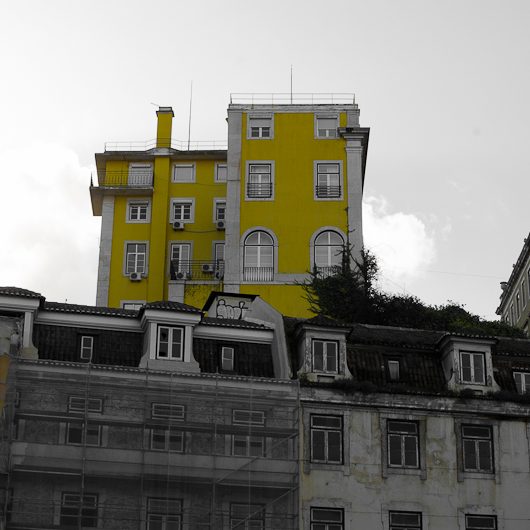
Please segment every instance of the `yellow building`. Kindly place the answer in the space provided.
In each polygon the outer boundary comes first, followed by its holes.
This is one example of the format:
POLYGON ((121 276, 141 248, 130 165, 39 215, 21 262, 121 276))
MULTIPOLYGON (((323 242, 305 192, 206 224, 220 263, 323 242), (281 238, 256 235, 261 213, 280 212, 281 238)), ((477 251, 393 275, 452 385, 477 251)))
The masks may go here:
POLYGON ((330 274, 341 264, 342 250, 348 243, 356 253, 362 246, 362 217, 361 204, 369 129, 359 127, 359 110, 352 96, 326 99, 315 97, 298 102, 295 95, 286 102, 278 98, 257 103, 249 96, 232 96, 228 111, 228 140, 226 150, 214 145, 179 144, 171 138, 172 108, 158 108, 157 139, 150 144, 107 144, 104 152, 96 154, 98 186, 91 186, 93 213, 102 217, 97 297, 97 305, 129 307, 149 301, 167 299, 202 306, 212 291, 258 294, 285 315, 308 316, 307 302, 300 284, 315 267, 324 274, 330 274))

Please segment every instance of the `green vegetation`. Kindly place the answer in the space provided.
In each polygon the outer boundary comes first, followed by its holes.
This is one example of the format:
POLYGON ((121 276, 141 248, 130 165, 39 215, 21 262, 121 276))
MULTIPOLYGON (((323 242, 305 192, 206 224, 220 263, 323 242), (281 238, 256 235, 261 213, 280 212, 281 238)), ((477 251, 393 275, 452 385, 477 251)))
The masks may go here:
POLYGON ((321 314, 345 323, 362 323, 483 335, 518 337, 525 338, 522 331, 500 321, 488 321, 467 311, 463 306, 450 301, 445 304, 437 306, 427 305, 415 296, 390 294, 381 291, 375 285, 379 270, 376 258, 369 251, 363 250, 360 261, 356 261, 357 268, 353 269, 348 266, 349 260, 342 260, 346 263, 335 274, 324 277, 314 270, 309 280, 303 284, 310 309, 314 314, 321 314))

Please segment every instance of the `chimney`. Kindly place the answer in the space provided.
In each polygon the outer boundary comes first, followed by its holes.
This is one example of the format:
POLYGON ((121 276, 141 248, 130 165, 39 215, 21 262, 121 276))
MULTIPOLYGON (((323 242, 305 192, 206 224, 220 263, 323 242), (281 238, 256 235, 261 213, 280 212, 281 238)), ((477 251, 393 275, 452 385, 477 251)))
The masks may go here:
POLYGON ((156 112, 157 116, 157 129, 156 148, 167 148, 171 147, 172 120, 174 116, 173 112, 172 107, 159 107, 158 111, 156 112))
POLYGON ((504 293, 507 290, 508 286, 508 282, 502 281, 504 282, 500 282, 501 288, 504 293))

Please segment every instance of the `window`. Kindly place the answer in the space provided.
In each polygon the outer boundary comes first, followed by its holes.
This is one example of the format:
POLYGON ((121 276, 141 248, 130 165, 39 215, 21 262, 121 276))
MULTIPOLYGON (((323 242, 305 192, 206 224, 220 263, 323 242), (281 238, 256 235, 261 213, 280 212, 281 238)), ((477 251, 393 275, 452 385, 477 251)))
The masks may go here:
POLYGON ((184 420, 185 409, 183 405, 176 404, 156 403, 152 403, 151 414, 153 419, 167 419, 180 421, 184 420))
POLYGON ((264 231, 256 231, 247 236, 244 243, 244 280, 260 282, 273 280, 274 272, 274 249, 272 237, 264 231))
POLYGON ((62 493, 60 513, 60 525, 75 527, 97 527, 98 517, 98 495, 86 493, 82 496, 77 493, 62 493))
POLYGON ((234 347, 224 347, 224 345, 221 349, 221 369, 224 371, 234 371, 234 347))
POLYGON ((145 223, 149 222, 150 214, 150 203, 147 201, 129 201, 127 205, 127 222, 132 223, 145 223))
POLYGON ((515 325, 516 319, 515 321, 514 307, 513 302, 510 306, 510 321, 512 326, 515 325))
POLYGON ((391 511, 389 514, 389 530, 421 530, 422 526, 422 514, 417 512, 391 511))
POLYGON ((158 326, 157 349, 157 358, 178 360, 183 361, 183 346, 184 332, 183 328, 163 326, 158 326))
POLYGON ((233 436, 232 454, 235 456, 254 457, 262 457, 264 454, 264 440, 262 436, 244 435, 234 435, 233 436))
POLYGON ((414 422, 390 420, 387 420, 388 467, 410 468, 419 469, 419 445, 418 424, 414 422))
POLYGON ((185 223, 189 223, 194 222, 194 201, 191 199, 171 199, 171 222, 179 221, 185 223))
POLYGON ((343 261, 343 254, 345 251, 344 241, 341 235, 333 231, 324 231, 317 236, 314 243, 314 264, 318 272, 322 275, 327 276, 339 272, 343 261))
POLYGON ((387 365, 387 369, 388 379, 391 381, 395 382, 399 381, 400 377, 400 362, 401 361, 397 360, 388 359, 386 365, 387 365))
POLYGON ((214 221, 216 222, 221 221, 225 221, 226 217, 226 201, 224 200, 215 200, 214 205, 214 221))
POLYGON ((152 428, 151 431, 150 448, 153 450, 175 452, 184 452, 184 433, 181 431, 163 428, 152 428))
POLYGON ((530 372, 514 372, 513 375, 517 390, 518 394, 523 394, 530 393, 530 372))
POLYGON ((172 267, 175 274, 181 273, 187 276, 191 273, 191 244, 187 243, 172 243, 171 246, 170 256, 171 262, 172 267))
POLYGON ((344 530, 344 523, 343 510, 331 508, 311 508, 311 530, 344 530))
POLYGON ((460 354, 461 368, 461 382, 463 383, 480 384, 485 385, 485 357, 484 353, 466 352, 461 350, 460 354))
POLYGON ((331 341, 313 340, 312 345, 312 349, 313 371, 317 372, 336 373, 338 372, 338 346, 337 342, 331 341))
POLYGON ((516 310, 516 314, 517 320, 520 316, 520 310, 521 306, 520 301, 520 296, 518 292, 516 295, 516 302, 515 306, 516 310))
POLYGON ((80 359, 82 360, 86 360, 90 361, 92 358, 93 351, 94 337, 90 336, 81 336, 80 359))
POLYGON ((341 175, 341 166, 339 162, 316 162, 315 197, 319 199, 338 199, 342 198, 341 175))
POLYGON ((262 411, 255 411, 240 409, 234 409, 232 412, 232 420, 233 424, 239 425, 243 425, 264 426, 265 422, 265 413, 262 411))
POLYGON ((96 398, 86 398, 78 396, 70 396, 68 402, 68 412, 81 413, 89 412, 92 413, 102 413, 102 399, 96 398))
POLYGON ((146 274, 147 258, 147 243, 126 243, 126 274, 137 273, 142 274, 146 274))
POLYGON ((342 417, 338 416, 311 415, 310 419, 311 425, 311 436, 310 440, 311 446, 311 461, 317 463, 342 464, 343 460, 342 451, 342 440, 343 436, 342 429, 342 417))
POLYGON ((497 520, 496 516, 476 515, 466 514, 465 517, 466 526, 466 530, 497 530, 497 520))
POLYGON ((246 190, 246 195, 248 199, 272 199, 273 192, 272 163, 254 163, 248 165, 247 183, 246 190))
POLYGON ((136 311, 142 308, 145 303, 145 301, 122 301, 121 304, 122 309, 131 310, 136 310, 136 311))
POLYGON ((462 443, 464 471, 489 473, 493 473, 494 469, 493 464, 493 447, 492 430, 491 426, 471 425, 462 425, 462 443))
POLYGON ((176 164, 173 168, 173 182, 195 182, 195 169, 194 164, 176 164))
POLYGON ((526 305, 526 284, 524 278, 521 283, 521 293, 522 307, 524 308, 526 305))
POLYGON ((265 527, 264 518, 264 507, 261 505, 244 503, 246 504, 230 504, 230 530, 261 530, 265 527))
POLYGON ((130 186, 152 186, 153 176, 153 166, 148 163, 132 163, 129 165, 128 184, 130 186))
POLYGON ((68 423, 67 427, 66 444, 71 445, 83 445, 96 447, 101 445, 101 426, 82 422, 75 423, 68 423))
POLYGON ((338 131, 338 118, 335 116, 321 116, 323 117, 316 116, 316 138, 336 138, 338 131))
POLYGON ((147 505, 147 530, 181 530, 182 526, 182 501, 178 499, 158 498, 148 498, 147 505))
POLYGON ((226 182, 227 180, 227 165, 218 163, 215 167, 215 181, 220 182, 226 182))
POLYGON ((252 139, 261 139, 265 138, 267 139, 272 138, 272 117, 265 116, 261 117, 256 116, 256 117, 249 116, 248 122, 249 132, 248 137, 252 139))

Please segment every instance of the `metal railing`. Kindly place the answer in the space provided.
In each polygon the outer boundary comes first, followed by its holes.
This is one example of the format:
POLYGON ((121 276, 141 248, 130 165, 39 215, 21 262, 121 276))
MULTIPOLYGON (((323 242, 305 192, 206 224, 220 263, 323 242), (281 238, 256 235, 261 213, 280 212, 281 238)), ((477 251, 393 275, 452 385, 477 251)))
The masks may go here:
POLYGON ((318 185, 316 187, 316 196, 319 198, 341 198, 341 185, 336 186, 318 185))
POLYGON ((244 267, 243 273, 243 277, 244 281, 259 282, 268 282, 273 281, 274 277, 274 267, 244 267))
POLYGON ((315 266, 314 271, 319 278, 327 278, 341 273, 343 269, 341 265, 333 265, 329 266, 315 266))
MULTIPOLYGON (((180 151, 193 151, 216 150, 227 150, 227 140, 189 141, 191 142, 180 140, 171 140, 170 148, 180 151)), ((105 152, 112 151, 146 151, 157 147, 157 142, 156 138, 151 140, 143 141, 119 141, 105 142, 104 147, 105 152)), ((169 139, 166 140, 162 139, 161 144, 169 144, 169 139)))
POLYGON ((127 170, 122 171, 118 170, 116 171, 106 171, 98 176, 99 186, 102 187, 153 187, 153 175, 152 171, 143 173, 131 173, 127 170))
POLYGON ((224 261, 222 260, 203 261, 193 260, 172 260, 170 266, 170 276, 172 280, 189 280, 193 281, 197 280, 202 281, 215 281, 220 282, 224 277, 224 261))
POLYGON ((272 183, 268 183, 247 183, 247 198, 272 198, 272 183))
POLYGON ((296 104, 309 105, 332 104, 351 104, 355 105, 355 93, 232 93, 230 96, 230 104, 248 104, 252 105, 257 104, 296 104))

